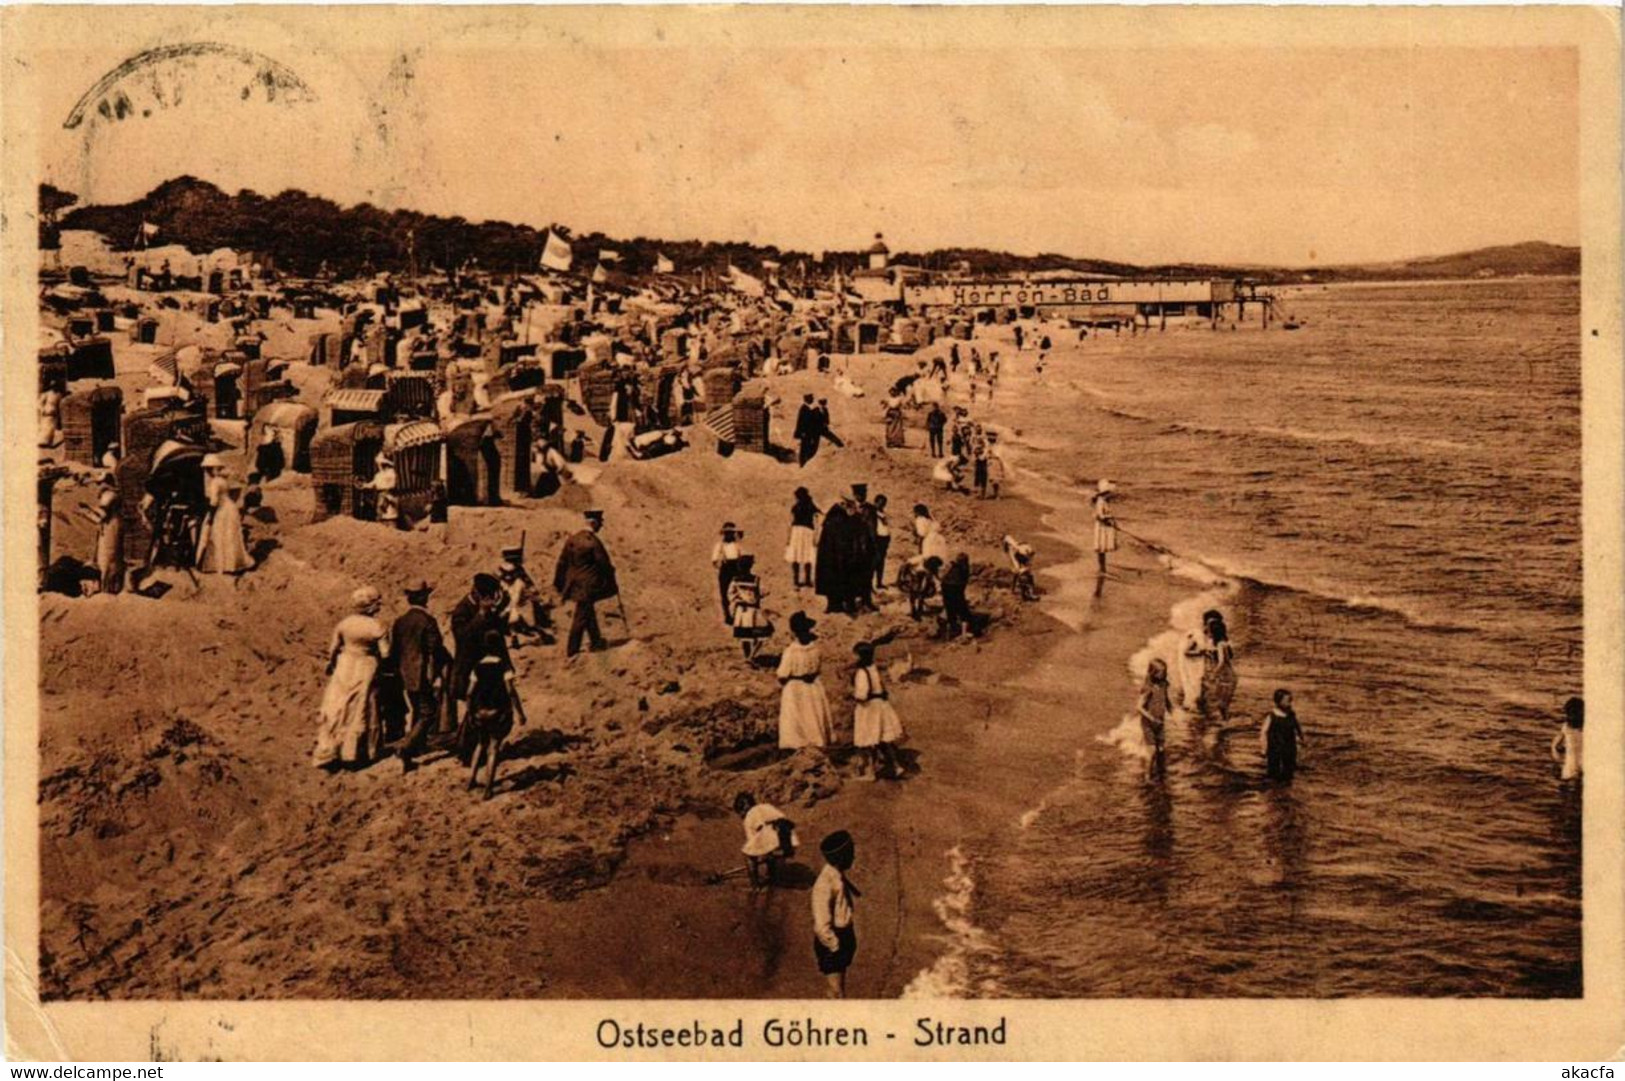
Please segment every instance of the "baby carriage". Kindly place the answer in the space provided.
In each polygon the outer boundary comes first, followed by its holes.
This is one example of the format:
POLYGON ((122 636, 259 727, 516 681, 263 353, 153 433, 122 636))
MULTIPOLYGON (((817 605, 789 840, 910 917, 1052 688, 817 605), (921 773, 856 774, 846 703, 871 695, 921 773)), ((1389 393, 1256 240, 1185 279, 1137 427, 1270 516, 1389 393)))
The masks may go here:
POLYGON ((733 635, 740 643, 743 657, 753 664, 764 643, 774 633, 774 627, 761 607, 762 591, 759 578, 752 573, 735 578, 729 585, 727 594, 733 635))

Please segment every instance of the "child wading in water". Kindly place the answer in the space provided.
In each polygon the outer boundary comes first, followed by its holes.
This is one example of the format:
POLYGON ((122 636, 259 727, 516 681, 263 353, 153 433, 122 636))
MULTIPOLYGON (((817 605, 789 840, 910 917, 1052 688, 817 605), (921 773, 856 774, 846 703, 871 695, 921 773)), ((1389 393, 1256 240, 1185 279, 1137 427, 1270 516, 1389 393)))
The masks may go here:
POLYGON ((1169 709, 1169 690, 1166 663, 1159 659, 1152 659, 1149 664, 1145 681, 1139 693, 1137 712, 1140 720, 1143 739, 1148 752, 1145 767, 1145 779, 1149 781, 1164 776, 1166 767, 1165 736, 1165 724, 1169 709))
POLYGON ((819 846, 826 863, 815 881, 811 893, 815 956, 819 970, 826 980, 829 998, 845 998, 845 974, 855 956, 857 942, 854 925, 854 902, 861 894, 845 876, 855 863, 855 845, 849 832, 840 830, 826 836, 819 846))
POLYGON ((1097 555, 1098 573, 1104 576, 1107 572, 1107 553, 1118 551, 1118 532, 1112 502, 1115 497, 1115 487, 1110 480, 1101 479, 1092 498, 1094 518, 1094 549, 1097 555))
POLYGON ((1572 696, 1564 705, 1565 718, 1551 744, 1551 752, 1553 759, 1562 763, 1561 779, 1566 780, 1577 780, 1583 775, 1582 763, 1584 708, 1583 699, 1572 696))
POLYGON ((871 642, 861 641, 853 648, 858 662, 854 675, 853 696, 856 703, 854 718, 854 744, 863 760, 859 780, 873 780, 880 776, 883 768, 888 779, 899 779, 901 772, 896 746, 904 737, 904 729, 896 712, 890 703, 879 666, 874 661, 874 647, 871 642))
POLYGON ((1266 772, 1270 779, 1291 782, 1297 767, 1299 745, 1308 746, 1306 737, 1292 707, 1293 696, 1290 690, 1280 687, 1273 694, 1274 709, 1264 718, 1260 731, 1260 749, 1266 760, 1266 772))

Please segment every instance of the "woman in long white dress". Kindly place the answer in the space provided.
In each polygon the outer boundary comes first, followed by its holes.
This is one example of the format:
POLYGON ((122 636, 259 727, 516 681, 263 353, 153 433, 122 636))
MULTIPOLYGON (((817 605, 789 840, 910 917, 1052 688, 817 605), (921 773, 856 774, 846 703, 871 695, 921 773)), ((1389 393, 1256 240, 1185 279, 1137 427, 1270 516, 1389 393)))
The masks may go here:
POLYGON ((374 680, 380 659, 388 655, 389 643, 384 625, 376 618, 382 604, 378 590, 366 585, 351 593, 352 613, 339 622, 333 632, 327 669, 330 677, 323 696, 313 764, 326 770, 366 764, 378 755, 382 742, 382 727, 374 691, 374 680))
POLYGON ((224 461, 214 454, 209 454, 201 461, 205 474, 204 493, 209 509, 200 531, 198 549, 195 562, 199 571, 215 573, 237 574, 252 568, 253 560, 246 548, 240 511, 231 491, 230 483, 224 475, 224 461))
POLYGON ((858 664, 854 673, 853 696, 856 704, 854 714, 854 745, 864 760, 860 780, 875 780, 883 767, 889 778, 896 779, 901 775, 895 746, 903 740, 905 733, 900 719, 889 701, 889 695, 879 667, 875 662, 874 645, 867 641, 861 641, 853 648, 858 664))
POLYGON ((825 748, 833 737, 832 715, 824 688, 819 679, 821 659, 813 629, 817 623, 803 612, 796 612, 790 617, 789 626, 794 640, 784 651, 777 670, 777 677, 783 687, 779 720, 779 747, 792 750, 808 746, 825 748))

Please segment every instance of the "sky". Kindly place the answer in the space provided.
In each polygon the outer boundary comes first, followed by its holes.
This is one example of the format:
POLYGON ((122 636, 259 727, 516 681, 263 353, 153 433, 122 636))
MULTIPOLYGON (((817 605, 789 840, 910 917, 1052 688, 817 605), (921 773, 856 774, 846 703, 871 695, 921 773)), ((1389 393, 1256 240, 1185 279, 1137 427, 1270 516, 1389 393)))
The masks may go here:
POLYGON ((1063 47, 1042 41, 814 42, 795 46, 650 39, 612 48, 559 36, 507 49, 455 40, 384 49, 343 41, 314 44, 280 29, 252 41, 254 52, 286 66, 303 86, 269 103, 262 92, 241 93, 254 64, 221 55, 154 62, 108 82, 102 96, 124 94, 131 115, 61 126, 95 78, 154 39, 111 40, 60 49, 40 101, 47 179, 91 202, 126 202, 174 175, 193 174, 231 191, 296 188, 338 200, 543 226, 558 220, 581 232, 756 242, 814 251, 864 247, 878 230, 896 250, 967 246, 1140 262, 1206 261, 1304 266, 1404 258, 1528 240, 1579 243, 1578 54, 1566 48, 1063 47))

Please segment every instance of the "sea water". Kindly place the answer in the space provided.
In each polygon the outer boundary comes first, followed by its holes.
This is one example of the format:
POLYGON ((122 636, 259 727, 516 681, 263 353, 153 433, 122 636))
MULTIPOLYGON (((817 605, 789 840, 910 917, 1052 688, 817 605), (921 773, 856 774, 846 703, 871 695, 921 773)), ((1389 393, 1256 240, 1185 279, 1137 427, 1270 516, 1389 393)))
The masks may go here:
MULTIPOLYGON (((956 851, 955 918, 976 935, 950 966, 962 990, 1024 996, 1575 996, 1582 993, 1579 792, 1558 782, 1547 749, 1565 698, 1582 690, 1579 283, 1569 278, 1514 281, 1317 287, 1288 292, 1279 311, 1302 325, 1295 331, 1187 324, 1134 337, 1107 332, 1055 351, 1041 390, 1025 379, 1035 354, 1006 350, 1000 417, 1013 426, 1021 473, 1035 488, 1080 492, 1103 476, 1119 484, 1124 527, 1173 553, 1163 559, 1191 579, 1192 594, 1130 666, 1170 650, 1210 605, 1227 613, 1241 681, 1229 726, 1178 717, 1169 725, 1169 776, 1159 785, 1141 781, 1135 724, 1079 746, 1073 776, 981 852, 956 851), (1256 731, 1274 687, 1291 687, 1310 742, 1291 786, 1265 782, 1256 731)), ((1125 541, 1124 558, 1148 567, 1152 555, 1125 541)), ((1062 591, 1057 614, 1075 616, 1062 591)))

